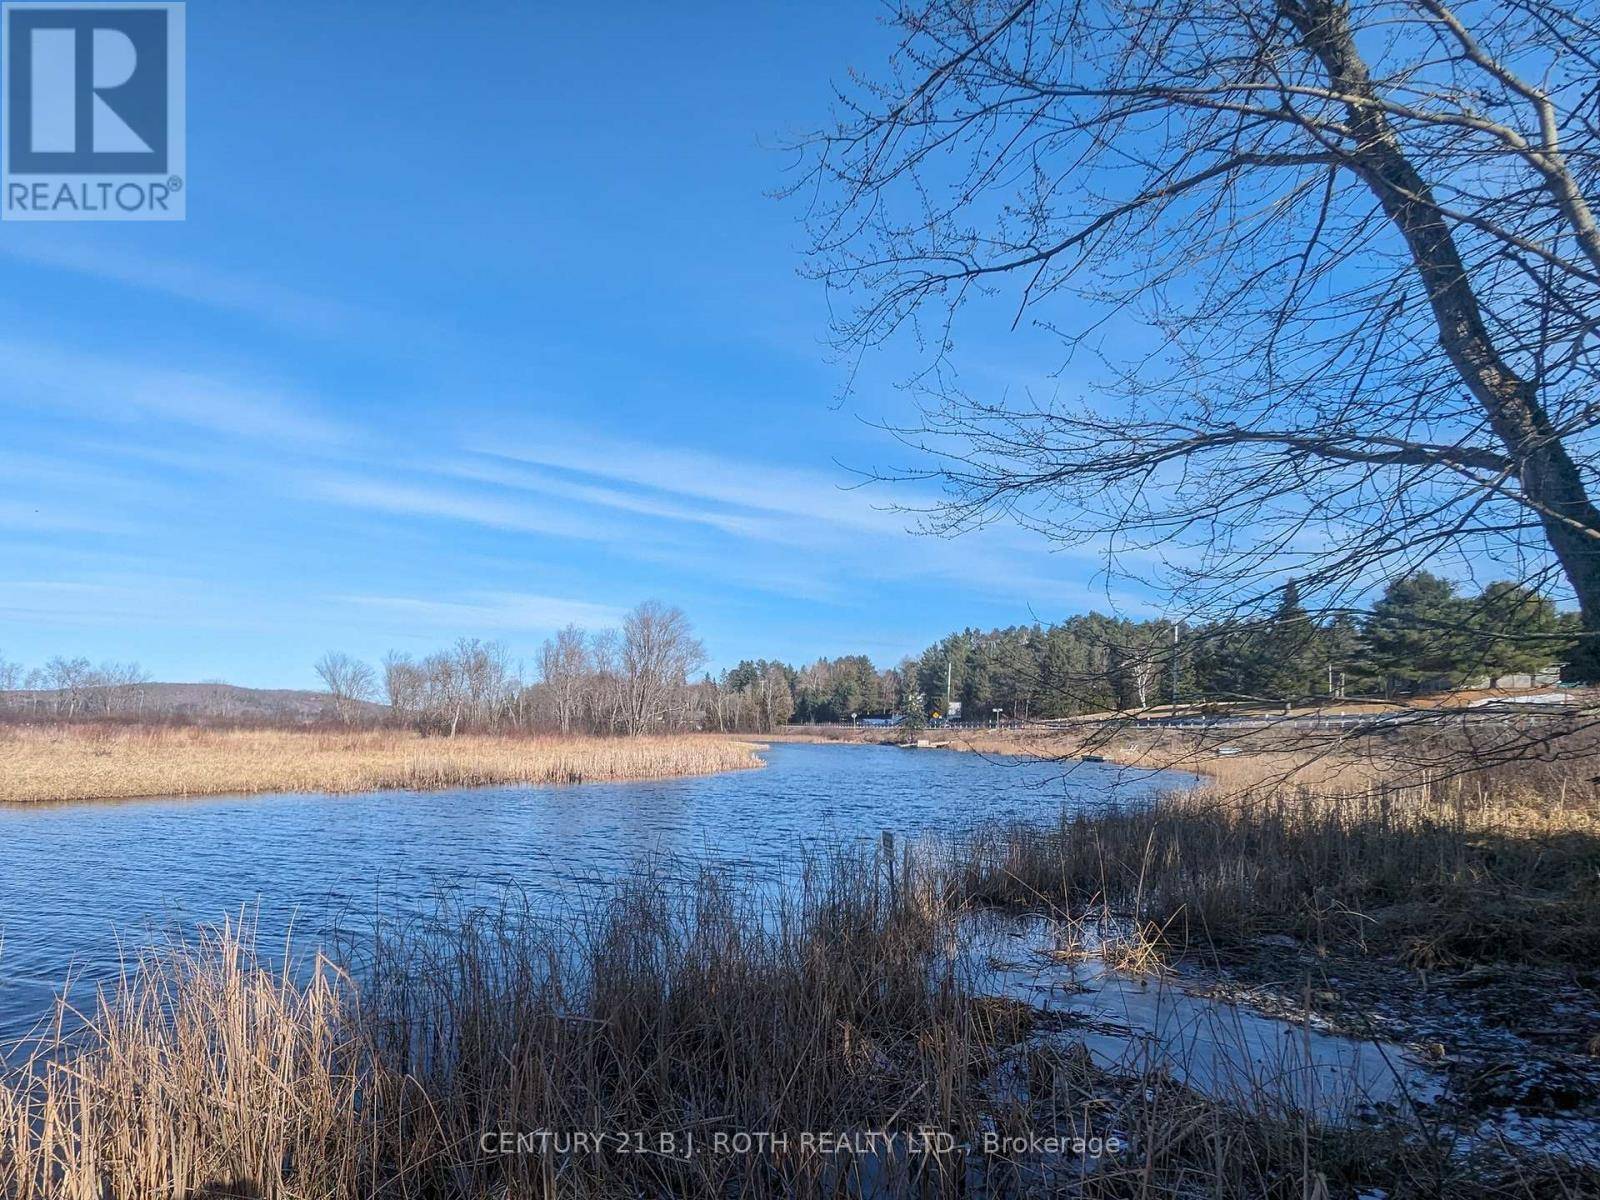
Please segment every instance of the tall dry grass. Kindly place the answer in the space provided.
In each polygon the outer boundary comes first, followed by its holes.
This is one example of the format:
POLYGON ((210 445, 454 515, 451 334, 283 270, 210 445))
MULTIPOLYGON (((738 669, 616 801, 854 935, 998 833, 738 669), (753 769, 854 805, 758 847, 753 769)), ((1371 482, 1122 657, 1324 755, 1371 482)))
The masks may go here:
POLYGON ((986 829, 962 849, 953 886, 964 901, 1020 908, 1047 908, 1079 918, 1097 911, 1114 911, 1170 950, 1203 949, 1268 933, 1291 933, 1326 948, 1393 953, 1421 967, 1484 961, 1547 961, 1585 965, 1600 960, 1600 809, 1593 787, 1580 777, 1537 781, 1523 768, 1400 787, 1356 784, 1342 791, 1220 783, 1166 797, 1160 804, 1064 815, 1056 829, 986 829))
POLYGON ((1239 1198, 1406 1194, 1472 1197, 1578 1194, 1598 1181, 1545 1162, 1514 1163, 1498 1174, 1458 1162, 1405 1116, 1368 1129, 1318 1123, 1266 1090, 1223 1104, 1185 1089, 1159 1070, 1115 1079, 1028 1005, 985 998, 965 956, 950 953, 958 922, 948 859, 847 854, 812 864, 798 888, 777 892, 671 863, 556 921, 514 904, 382 932, 343 972, 327 966, 307 980, 261 966, 235 931, 147 959, 83 1032, 45 1047, 0 1087, 0 1194, 17 1200, 245 1196, 271 1200, 560 1198, 1052 1195, 1239 1198), (802 1131, 848 1133, 872 1130, 950 1134, 929 1153, 819 1152, 798 1141, 802 1131), (1101 1158, 981 1147, 980 1134, 1119 1136, 1122 1148, 1101 1158), (498 1135, 544 1131, 612 1134, 600 1150, 502 1153, 498 1135), (789 1147, 716 1152, 716 1134, 789 1134, 789 1147), (659 1153, 661 1135, 696 1137, 697 1153, 659 1153))
POLYGON ((75 1039, 45 1047, 0 1097, 0 1196, 73 1198, 238 1195, 275 1197, 421 1197, 826 1194, 838 1181, 833 1163, 798 1154, 788 1162, 758 1156, 630 1154, 626 1143, 567 1157, 485 1152, 484 1136, 539 1130, 659 1133, 934 1125, 977 1117, 968 1072, 996 1049, 950 970, 930 971, 938 944, 936 916, 903 878, 891 889, 875 861, 836 859, 786 898, 731 885, 718 872, 675 883, 676 871, 630 880, 604 902, 551 923, 525 910, 443 914, 439 923, 385 931, 360 960, 360 991, 327 967, 305 983, 257 965, 235 931, 146 960, 75 1039))
POLYGON ((480 736, 429 739, 408 731, 208 730, 200 727, 61 725, 0 726, 0 802, 13 802, 306 791, 343 793, 385 789, 432 789, 518 783, 571 783, 675 777, 761 766, 750 744, 716 736, 688 735, 631 739, 480 736))

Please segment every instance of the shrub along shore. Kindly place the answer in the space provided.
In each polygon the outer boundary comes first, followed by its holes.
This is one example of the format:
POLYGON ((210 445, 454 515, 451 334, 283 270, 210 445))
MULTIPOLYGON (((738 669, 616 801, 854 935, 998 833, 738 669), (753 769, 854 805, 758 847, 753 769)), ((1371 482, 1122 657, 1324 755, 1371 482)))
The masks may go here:
POLYGON ((761 766, 752 744, 725 737, 693 735, 627 738, 496 736, 425 737, 406 730, 227 730, 178 726, 59 723, 38 725, 0 725, 0 803, 278 792, 355 792, 390 789, 425 790, 472 786, 636 780, 706 774, 761 766))
MULTIPOLYGON (((1193 793, 1144 810, 1070 815, 1049 828, 1003 827, 916 849, 851 848, 807 864, 794 887, 773 890, 713 864, 659 863, 556 915, 517 902, 382 930, 312 972, 287 976, 258 962, 237 929, 150 957, 83 1030, 43 1047, 0 1088, 0 1194, 9 1197, 564 1197, 934 1195, 1529 1197, 1596 1194, 1596 1165, 1470 1132, 1485 1116, 1468 1093, 1483 1071, 1453 1071, 1453 1047, 1440 1045, 1445 1098, 1345 1121, 1303 1111, 1264 1077, 1255 1093, 1211 1099, 1155 1063, 1111 1071, 1049 1000, 987 996, 981 963, 953 949, 976 911, 1047 913, 1067 932, 1096 922, 1125 931, 1119 962, 1161 972, 1282 944, 1271 987, 1309 1023, 1321 977, 1343 962, 1386 970, 1384 989, 1433 1001, 1463 980, 1492 991, 1497 974, 1542 988, 1522 1019, 1568 1013, 1570 1035, 1516 1053, 1578 1068, 1584 1011, 1592 1012, 1600 905, 1600 820, 1589 788, 1552 794, 1491 774, 1418 788, 1315 793, 1279 786, 1223 801, 1193 793), (893 1142, 802 1140, 824 1134, 896 1133, 893 1142)), ((1565 1117, 1580 1117, 1596 1097, 1566 1095, 1565 1117)))

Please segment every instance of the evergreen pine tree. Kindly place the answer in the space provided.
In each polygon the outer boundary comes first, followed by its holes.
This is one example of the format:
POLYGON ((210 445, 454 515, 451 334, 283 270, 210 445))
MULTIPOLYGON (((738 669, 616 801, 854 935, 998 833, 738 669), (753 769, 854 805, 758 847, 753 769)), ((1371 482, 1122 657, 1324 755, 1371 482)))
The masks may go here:
POLYGON ((1253 692, 1258 695, 1287 702, 1309 696, 1314 690, 1314 680, 1319 667, 1317 648, 1317 628, 1300 600, 1297 583, 1291 580, 1285 587, 1279 607, 1268 625, 1255 637, 1251 655, 1253 692))
POLYGON ((1456 683, 1472 668, 1473 658, 1466 625, 1467 613, 1452 583, 1426 572, 1417 572, 1392 582, 1370 612, 1363 629, 1372 666, 1387 680, 1386 690, 1396 684, 1407 691, 1432 678, 1456 683))
POLYGON ((1489 584, 1471 607, 1469 622, 1472 632, 1471 642, 1476 663, 1493 685, 1500 677, 1511 674, 1531 674, 1555 663, 1564 661, 1572 649, 1572 639, 1564 635, 1563 624, 1552 602, 1532 589, 1513 582, 1502 581, 1489 584))

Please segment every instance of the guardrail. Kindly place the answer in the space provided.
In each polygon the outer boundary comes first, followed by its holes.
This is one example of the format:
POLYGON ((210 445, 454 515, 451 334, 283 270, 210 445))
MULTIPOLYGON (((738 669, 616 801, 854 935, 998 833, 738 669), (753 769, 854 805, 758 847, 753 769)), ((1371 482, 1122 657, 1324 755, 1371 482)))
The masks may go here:
POLYGON ((1192 717, 1134 718, 1126 723, 1136 728, 1365 728, 1382 729, 1457 726, 1468 724, 1503 723, 1513 720, 1555 721, 1572 719, 1584 711, 1581 705, 1546 706, 1508 705, 1467 709, 1412 709, 1381 713, 1296 715, 1269 717, 1192 717))

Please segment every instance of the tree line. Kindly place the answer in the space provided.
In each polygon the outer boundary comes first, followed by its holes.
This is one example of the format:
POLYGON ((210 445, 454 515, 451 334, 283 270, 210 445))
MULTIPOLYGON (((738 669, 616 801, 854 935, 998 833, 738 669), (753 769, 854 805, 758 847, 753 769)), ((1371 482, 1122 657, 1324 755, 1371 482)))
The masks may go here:
MULTIPOLYGON (((1291 704, 1327 699, 1386 696, 1534 674, 1566 660, 1578 631, 1576 618, 1526 586, 1498 581, 1469 596, 1449 581, 1420 571, 1396 580, 1367 611, 1312 615, 1291 583, 1264 617, 1200 624, 1083 614, 1052 624, 954 632, 891 667, 879 667, 865 654, 820 659, 801 667, 770 659, 747 659, 715 675, 703 671, 707 653, 682 610, 655 600, 638 605, 613 629, 564 628, 542 642, 531 665, 517 660, 503 643, 468 637, 421 657, 391 651, 377 666, 333 650, 315 662, 331 718, 347 723, 392 723, 435 735, 520 731, 622 735, 682 731, 763 732, 791 723, 838 722, 894 716, 916 720, 959 713, 965 720, 1058 719, 1105 711, 1134 711, 1177 701, 1291 704)), ((13 708, 68 717, 138 713, 149 677, 138 665, 57 657, 30 672, 0 657, 0 688, 13 708)))
POLYGON ((1421 571, 1398 579, 1367 611, 1311 615, 1290 583, 1273 610, 1261 618, 1188 625, 1164 619, 1133 620, 1089 612, 1049 626, 1038 624, 951 633, 892 669, 878 670, 865 655, 820 660, 799 670, 765 662, 742 663, 722 678, 723 689, 742 703, 730 709, 735 728, 763 728, 769 713, 788 711, 795 722, 834 722, 893 714, 914 717, 950 714, 953 701, 964 720, 1055 719, 1105 711, 1132 711, 1169 703, 1235 702, 1289 704, 1362 697, 1395 697, 1478 682, 1493 685, 1563 664, 1579 632, 1576 614, 1559 612, 1549 599, 1518 583, 1494 582, 1475 595, 1463 595, 1452 582, 1421 571), (761 697, 776 691, 780 675, 790 692, 764 708, 761 697))
POLYGON ((27 668, 0 655, 0 693, 11 694, 10 705, 32 712, 63 716, 137 714, 143 706, 142 685, 151 682, 148 673, 136 662, 104 661, 97 665, 82 657, 55 656, 40 666, 27 668))
POLYGON ((541 644, 530 674, 502 643, 469 637, 421 658, 391 651, 377 669, 338 651, 326 654, 314 665, 337 715, 346 720, 365 719, 367 701, 386 701, 388 719, 433 734, 451 736, 464 731, 538 730, 633 735, 714 727, 716 683, 694 677, 706 661, 704 648, 682 610, 652 599, 635 607, 615 629, 588 631, 569 625, 541 644))

